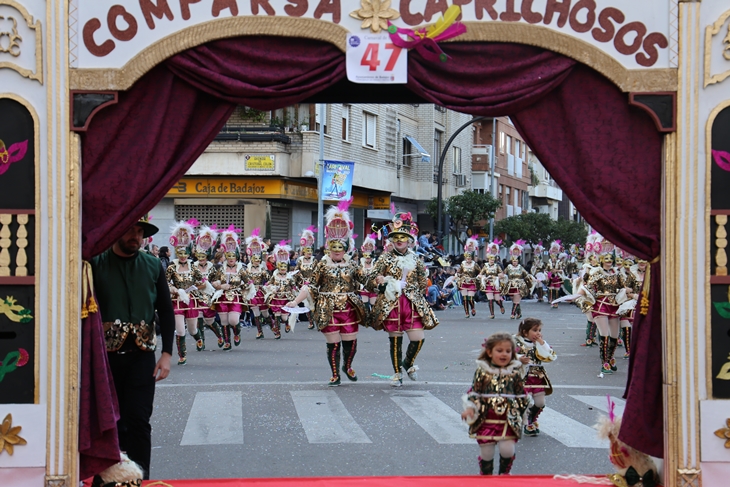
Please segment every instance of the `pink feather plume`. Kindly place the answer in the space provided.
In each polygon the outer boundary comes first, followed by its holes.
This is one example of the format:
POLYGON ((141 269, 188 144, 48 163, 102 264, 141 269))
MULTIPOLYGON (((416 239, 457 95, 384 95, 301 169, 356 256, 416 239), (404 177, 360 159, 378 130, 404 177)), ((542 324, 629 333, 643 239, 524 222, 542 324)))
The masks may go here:
POLYGON ((615 422, 616 417, 614 412, 615 406, 615 402, 613 401, 612 400, 610 395, 607 395, 608 403, 608 407, 609 419, 612 423, 615 422))
POLYGON ((199 225, 199 221, 197 219, 193 218, 192 218, 188 220, 187 219, 187 223, 192 226, 194 227, 199 225))
POLYGON ((353 196, 350 199, 341 201, 338 204, 338 210, 342 212, 346 212, 351 204, 354 200, 353 196))
POLYGON ((252 231, 251 236, 258 237, 260 233, 260 228, 256 228, 252 231))
POLYGON ((390 210, 393 215, 395 215, 396 211, 396 207, 394 203, 392 201, 390 205, 390 210))
POLYGON ((312 225, 311 225, 306 229, 314 233, 316 233, 318 232, 318 228, 316 226, 312 225))

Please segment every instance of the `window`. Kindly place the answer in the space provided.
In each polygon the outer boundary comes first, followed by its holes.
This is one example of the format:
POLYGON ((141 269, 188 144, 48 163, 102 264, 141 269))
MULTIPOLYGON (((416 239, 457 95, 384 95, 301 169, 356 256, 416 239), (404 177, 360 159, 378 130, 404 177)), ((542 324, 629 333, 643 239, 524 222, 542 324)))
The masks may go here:
POLYGON ((503 201, 503 185, 501 184, 499 184, 499 197, 500 201, 503 201))
POLYGON ((520 190, 516 188, 513 194, 513 198, 514 206, 519 206, 520 204, 520 200, 519 198, 520 190))
POLYGON ((363 138, 363 146, 375 149, 377 148, 377 116, 373 114, 367 112, 363 112, 364 123, 363 138))
POLYGON ((349 141, 350 137, 349 138, 350 132, 350 105, 342 104, 342 140, 349 141))
POLYGON ((403 136, 402 151, 402 166, 411 166, 411 158, 410 156, 413 152, 413 148, 411 143, 409 139, 403 136))
POLYGON ((443 133, 439 130, 434 130, 434 146, 433 159, 435 170, 437 170, 441 155, 442 139, 443 133))
POLYGON ((500 132, 500 141, 499 145, 500 153, 504 154, 505 150, 504 151, 505 145, 505 134, 504 132, 500 132))
POLYGON ((522 154, 521 149, 522 148, 521 141, 517 139, 515 139, 515 154, 518 158, 522 158, 522 154))
POLYGON ((461 148, 457 147, 453 147, 453 174, 462 174, 461 148))
POLYGON ((506 139, 506 152, 509 154, 513 154, 512 147, 512 140, 513 140, 511 136, 507 136, 506 139))
POLYGON ((320 128, 320 125, 324 125, 324 134, 328 134, 328 124, 327 113, 328 105, 324 104, 316 104, 315 113, 315 131, 319 132, 320 128), (319 113, 322 111, 323 108, 323 113, 319 113))

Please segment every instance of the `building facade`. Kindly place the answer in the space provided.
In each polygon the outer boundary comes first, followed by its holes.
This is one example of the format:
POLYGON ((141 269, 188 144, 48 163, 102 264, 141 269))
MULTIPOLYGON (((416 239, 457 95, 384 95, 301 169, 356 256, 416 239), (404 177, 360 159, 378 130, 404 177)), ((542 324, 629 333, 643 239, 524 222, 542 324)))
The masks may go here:
MULTIPOLYGON (((260 112, 241 106, 237 108, 217 138, 151 213, 162 230, 157 240, 167 242, 167 229, 177 220, 195 218, 204 224, 233 225, 247 233, 258 227, 272 241, 292 238, 308 225, 317 225, 317 180, 320 156, 320 130, 324 130, 324 160, 354 161, 353 196, 353 219, 359 244, 374 224, 391 218, 390 203, 417 216, 422 229, 433 229, 434 223, 426 213, 427 203, 437 195, 438 167, 444 146, 455 130, 469 120, 469 116, 431 105, 330 104, 326 105, 300 104, 271 112, 260 112)), ((455 138, 445 155, 442 181, 444 199, 468 188, 471 182, 472 130, 466 129, 455 138)))

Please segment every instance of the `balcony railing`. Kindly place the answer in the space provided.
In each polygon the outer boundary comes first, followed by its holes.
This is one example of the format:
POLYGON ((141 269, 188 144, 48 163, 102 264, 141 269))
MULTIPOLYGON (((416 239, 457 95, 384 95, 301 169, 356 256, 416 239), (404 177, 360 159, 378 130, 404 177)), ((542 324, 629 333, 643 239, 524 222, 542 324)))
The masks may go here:
POLYGON ((277 126, 246 126, 230 125, 226 124, 215 138, 214 141, 230 141, 253 142, 279 142, 285 144, 291 144, 291 138, 285 134, 283 127, 277 126))
POLYGON ((9 285, 17 284, 24 285, 33 285, 35 281, 34 273, 35 251, 35 210, 8 210, 0 209, 0 284, 9 285))

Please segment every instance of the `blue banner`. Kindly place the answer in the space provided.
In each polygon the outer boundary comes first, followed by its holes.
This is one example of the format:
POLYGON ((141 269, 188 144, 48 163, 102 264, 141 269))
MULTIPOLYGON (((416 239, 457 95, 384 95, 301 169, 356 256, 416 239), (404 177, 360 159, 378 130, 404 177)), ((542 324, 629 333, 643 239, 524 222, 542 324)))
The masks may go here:
POLYGON ((342 201, 351 199, 354 171, 354 162, 324 160, 323 187, 323 195, 322 199, 325 201, 342 201))

